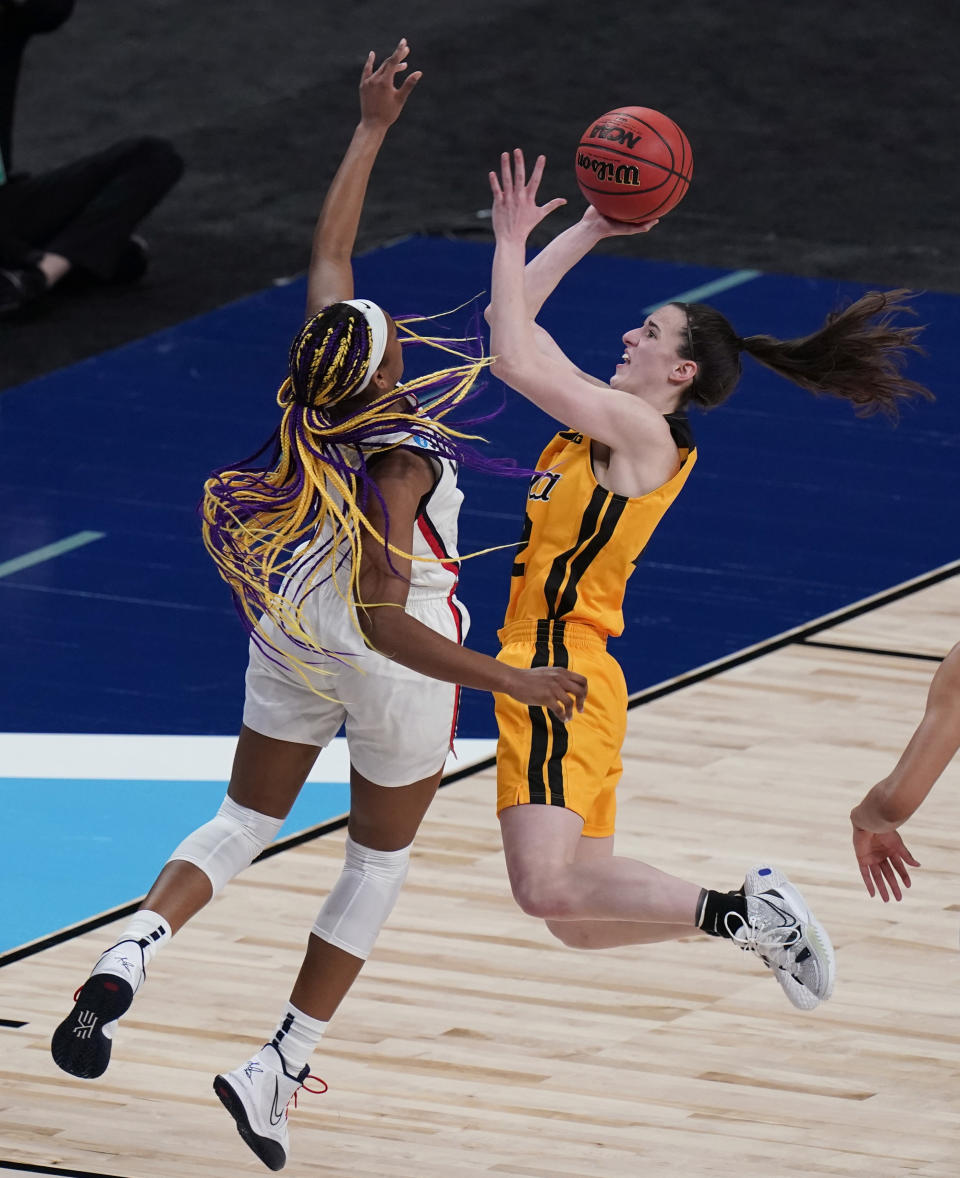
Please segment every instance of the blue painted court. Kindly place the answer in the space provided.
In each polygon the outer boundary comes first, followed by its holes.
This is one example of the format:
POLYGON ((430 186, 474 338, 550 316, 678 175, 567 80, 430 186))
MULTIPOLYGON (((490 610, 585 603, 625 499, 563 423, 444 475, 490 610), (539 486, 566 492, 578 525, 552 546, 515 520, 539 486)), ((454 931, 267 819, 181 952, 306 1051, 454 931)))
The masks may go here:
MULTIPOLYGON (((0 395, 0 476, 6 525, 0 536, 0 597, 6 622, 0 641, 0 732, 232 737, 241 716, 245 640, 223 587, 202 549, 195 506, 209 469, 254 452, 273 427, 288 343, 301 322, 304 288, 295 281, 0 395)), ((960 297, 925 293, 916 302, 928 356, 911 363, 911 375, 939 393, 936 402, 907 408, 899 424, 855 418, 847 405, 805 394, 746 359, 742 387, 728 404, 694 422, 701 455, 695 474, 649 546, 627 593, 627 634, 613 646, 634 692, 726 655, 960 557, 960 407, 954 394, 960 373, 954 342, 960 333, 960 297)), ((229 770, 220 778, 147 780, 148 772, 104 779, 0 767, 5 816, 0 839, 6 894, 17 897, 0 924, 0 952, 139 896, 177 840, 215 807, 229 770)), ((582 262, 552 299, 542 320, 581 367, 605 377, 621 355, 621 333, 641 321, 645 308, 704 287, 742 334, 804 335, 830 310, 865 288, 778 275, 755 275, 600 256, 582 262)), ((358 290, 398 313, 445 311, 487 288, 492 246, 412 238, 357 260, 358 290)), ((468 552, 517 540, 526 483, 465 473, 461 549, 468 552)), ((492 452, 531 465, 554 427, 537 411, 492 380, 477 412, 504 403, 503 413, 482 427, 492 452)), ((508 549, 464 564, 461 591, 474 619, 469 643, 492 653, 506 598, 511 555, 508 549)), ((344 794, 309 788, 287 827, 301 829, 343 811, 344 794)), ((494 734, 491 703, 478 693, 465 692, 460 734, 489 740, 494 734)), ((443 321, 454 337, 470 326, 466 310, 443 321)))

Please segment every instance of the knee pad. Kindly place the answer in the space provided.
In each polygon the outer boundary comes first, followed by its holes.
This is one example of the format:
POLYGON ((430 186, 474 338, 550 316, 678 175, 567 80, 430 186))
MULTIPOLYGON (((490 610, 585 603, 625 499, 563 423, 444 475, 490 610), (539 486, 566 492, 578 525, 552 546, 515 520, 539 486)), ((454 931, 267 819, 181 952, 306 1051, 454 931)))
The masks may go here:
POLYGON ((225 884, 250 864, 253 860, 275 837, 283 823, 283 819, 273 818, 237 804, 227 795, 214 819, 199 828, 182 841, 170 857, 170 861, 185 861, 194 864, 209 877, 215 896, 225 884))
POLYGON ((312 930, 320 938, 363 960, 369 956, 380 930, 393 908, 408 872, 411 847, 389 852, 373 850, 356 843, 347 835, 344 867, 339 878, 320 911, 312 930))

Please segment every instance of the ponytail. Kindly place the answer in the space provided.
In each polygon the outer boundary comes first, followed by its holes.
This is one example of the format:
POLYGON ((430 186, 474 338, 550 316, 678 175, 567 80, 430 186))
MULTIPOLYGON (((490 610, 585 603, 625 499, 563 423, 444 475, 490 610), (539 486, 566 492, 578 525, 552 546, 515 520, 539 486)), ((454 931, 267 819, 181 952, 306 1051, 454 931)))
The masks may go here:
POLYGON ((905 326, 895 321, 899 313, 915 313, 907 301, 912 295, 904 289, 887 292, 869 292, 843 310, 830 314, 821 329, 805 337, 783 341, 769 335, 738 337, 729 323, 717 310, 704 304, 676 304, 686 312, 689 331, 682 336, 678 351, 682 358, 696 360, 698 372, 688 389, 685 402, 709 409, 721 403, 734 391, 741 374, 741 352, 745 352, 763 365, 810 392, 835 396, 850 402, 861 417, 880 412, 896 419, 901 402, 917 397, 933 399, 931 392, 924 386, 903 376, 909 353, 923 353, 916 341, 923 326, 905 326))

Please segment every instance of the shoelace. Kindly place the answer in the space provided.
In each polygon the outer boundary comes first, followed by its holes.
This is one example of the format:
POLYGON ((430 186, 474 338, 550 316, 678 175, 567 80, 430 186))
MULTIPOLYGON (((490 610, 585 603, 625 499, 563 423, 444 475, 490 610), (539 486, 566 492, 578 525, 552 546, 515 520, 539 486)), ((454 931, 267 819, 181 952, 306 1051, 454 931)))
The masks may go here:
POLYGON ((724 925, 731 939, 743 950, 755 952, 767 963, 781 969, 788 969, 793 962, 793 955, 788 951, 800 942, 802 935, 798 926, 782 926, 774 928, 762 928, 759 918, 755 916, 746 921, 739 913, 731 912, 724 917, 724 925), (731 927, 731 917, 741 923, 739 928, 731 927))
MULTIPOLYGON (((313 1095, 321 1095, 326 1093, 329 1088, 328 1084, 321 1078, 309 1073, 301 1087, 306 1092, 313 1095), (315 1088, 308 1087, 307 1080, 314 1080, 323 1087, 315 1088)), ((295 1110, 298 1106, 298 1093, 300 1089, 295 1090, 292 1098, 295 1110)))

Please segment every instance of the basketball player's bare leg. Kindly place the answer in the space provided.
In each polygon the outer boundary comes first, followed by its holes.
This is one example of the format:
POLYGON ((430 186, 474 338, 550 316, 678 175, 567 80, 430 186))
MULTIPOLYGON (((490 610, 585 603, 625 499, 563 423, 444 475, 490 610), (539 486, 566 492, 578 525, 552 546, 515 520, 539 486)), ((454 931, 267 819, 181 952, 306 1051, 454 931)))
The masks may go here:
POLYGON ((755 952, 774 973, 786 970, 801 986, 783 988, 794 1005, 807 1010, 832 992, 834 969, 833 951, 825 932, 811 914, 798 890, 786 878, 770 872, 771 888, 742 888, 729 892, 706 889, 663 872, 639 861, 613 855, 612 839, 591 850, 582 836, 583 819, 571 810, 547 805, 523 804, 504 808, 500 816, 506 864, 514 897, 524 912, 544 919, 554 936, 576 947, 593 948, 676 939, 701 931, 755 952))
POLYGON ((581 844, 596 841, 582 838, 583 819, 566 808, 544 805, 526 804, 509 807, 501 812, 500 821, 508 874, 515 899, 525 913, 551 921, 611 921, 670 926, 674 931, 668 939, 696 932, 696 914, 701 888, 641 862, 612 854, 612 840, 597 840, 607 844, 599 853, 591 852, 581 844))
MULTIPOLYGON (((227 795, 239 806, 281 822, 286 819, 321 750, 315 746, 274 739, 243 726, 238 738, 227 795)), ((212 898, 213 888, 209 876, 197 866, 184 860, 173 859, 164 866, 140 907, 161 914, 170 926, 171 934, 176 932, 212 898)))
POLYGON ((78 993, 73 1010, 55 1031, 51 1048, 56 1064, 71 1074, 85 1078, 97 1077, 108 1067, 117 1020, 126 1012, 145 978, 146 968, 157 952, 183 924, 205 906, 216 892, 249 864, 276 836, 320 751, 319 747, 274 739, 243 726, 238 739, 227 796, 214 818, 184 839, 160 873, 137 912, 129 919, 117 943, 103 953, 78 993))
MULTIPOLYGON (((551 933, 568 946, 581 949, 601 949, 628 945, 653 943, 704 935, 701 930, 683 923, 675 924, 620 920, 549 920, 545 921, 551 933)), ((597 838, 580 836, 575 849, 576 859, 582 862, 593 859, 610 859, 614 853, 614 837, 597 838)))

